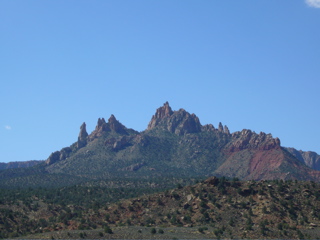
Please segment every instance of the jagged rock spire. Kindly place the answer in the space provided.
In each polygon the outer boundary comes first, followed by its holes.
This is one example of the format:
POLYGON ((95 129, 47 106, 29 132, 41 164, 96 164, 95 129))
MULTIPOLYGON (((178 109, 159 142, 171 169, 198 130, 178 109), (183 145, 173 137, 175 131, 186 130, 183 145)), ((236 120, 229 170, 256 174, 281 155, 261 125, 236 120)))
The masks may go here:
POLYGON ((160 118, 161 119, 172 115, 173 113, 173 112, 167 101, 166 103, 164 103, 163 107, 158 108, 155 115, 156 118, 160 118))
POLYGON ((173 112, 168 102, 165 102, 163 106, 157 109, 156 112, 152 117, 151 121, 149 122, 148 127, 147 129, 149 130, 153 128, 163 119, 172 115, 173 113, 173 112))
POLYGON ((229 136, 230 134, 230 132, 227 126, 225 124, 224 129, 224 133, 228 134, 229 136))
POLYGON ((108 120, 109 128, 110 126, 111 131, 114 131, 118 133, 126 133, 126 127, 119 122, 115 117, 113 114, 112 114, 108 120))
POLYGON ((85 121, 80 127, 80 132, 78 138, 77 147, 80 148, 84 147, 87 143, 87 140, 88 134, 86 130, 86 126, 85 121))

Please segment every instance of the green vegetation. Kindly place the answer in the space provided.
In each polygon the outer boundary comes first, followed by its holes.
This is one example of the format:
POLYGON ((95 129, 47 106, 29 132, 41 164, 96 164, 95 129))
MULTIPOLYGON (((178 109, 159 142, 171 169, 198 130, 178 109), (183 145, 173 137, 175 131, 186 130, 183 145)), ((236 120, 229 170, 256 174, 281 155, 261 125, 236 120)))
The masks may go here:
POLYGON ((138 234, 152 234, 170 234, 166 227, 195 227, 198 233, 212 234, 212 238, 299 238, 312 236, 317 239, 316 233, 320 222, 320 215, 318 210, 320 206, 319 183, 294 182, 290 181, 283 182, 275 181, 252 182, 230 181, 224 178, 220 179, 202 181, 195 185, 182 187, 142 196, 143 192, 138 191, 140 195, 135 198, 123 200, 133 189, 119 188, 110 189, 105 187, 89 186, 77 186, 52 189, 41 188, 17 189, 3 189, 0 193, 0 238, 24 237, 33 234, 44 234, 49 231, 53 233, 58 229, 77 229, 77 234, 68 232, 66 237, 89 238, 88 231, 96 231, 95 235, 89 235, 95 238, 103 238, 110 234, 116 234, 114 229, 121 227, 133 228, 136 226, 147 227, 148 231, 134 230, 138 234), (119 197, 123 199, 119 202, 119 197))

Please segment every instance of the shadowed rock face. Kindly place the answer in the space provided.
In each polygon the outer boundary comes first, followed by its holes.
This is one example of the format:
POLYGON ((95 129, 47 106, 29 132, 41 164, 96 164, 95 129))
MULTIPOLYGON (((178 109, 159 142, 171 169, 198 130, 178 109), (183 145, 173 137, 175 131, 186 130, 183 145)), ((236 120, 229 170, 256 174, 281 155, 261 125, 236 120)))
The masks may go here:
POLYGON ((87 124, 83 123, 80 128, 80 132, 78 138, 77 147, 80 148, 84 147, 87 143, 87 140, 88 134, 86 130, 86 125, 87 124))
POLYGON ((293 148, 284 148, 299 160, 304 163, 308 166, 316 170, 320 170, 320 155, 317 154, 317 153, 310 151, 305 151, 299 150, 299 151, 293 148))
POLYGON ((64 160, 69 157, 72 151, 70 147, 66 147, 64 148, 63 148, 59 151, 53 152, 46 161, 45 161, 47 165, 50 165, 56 162, 64 160))
POLYGON ((127 133, 126 128, 126 127, 119 122, 115 117, 113 114, 112 114, 108 120, 108 125, 109 123, 110 130, 120 134, 125 134, 127 133))

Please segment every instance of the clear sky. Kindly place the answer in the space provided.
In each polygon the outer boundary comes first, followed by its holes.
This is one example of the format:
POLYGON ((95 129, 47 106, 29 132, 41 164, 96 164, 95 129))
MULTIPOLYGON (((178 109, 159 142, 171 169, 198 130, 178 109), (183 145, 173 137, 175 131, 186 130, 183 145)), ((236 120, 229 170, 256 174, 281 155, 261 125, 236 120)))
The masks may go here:
POLYGON ((53 1, 31 0, 0 0, 0 104, 1 108, 0 123, 0 162, 46 159, 52 152, 70 145, 77 140, 80 125, 86 121, 88 133, 93 131, 99 117, 108 118, 112 114, 127 127, 143 131, 158 107, 168 100, 174 111, 183 108, 199 117, 201 124, 212 123, 216 128, 220 122, 229 127, 231 132, 250 129, 258 133, 262 131, 279 137, 283 146, 320 152, 320 93, 320 0, 238 0, 234 1, 220 0, 191 1, 187 0, 161 0, 156 1, 142 0, 116 0, 110 1, 84 0, 57 0, 53 1))

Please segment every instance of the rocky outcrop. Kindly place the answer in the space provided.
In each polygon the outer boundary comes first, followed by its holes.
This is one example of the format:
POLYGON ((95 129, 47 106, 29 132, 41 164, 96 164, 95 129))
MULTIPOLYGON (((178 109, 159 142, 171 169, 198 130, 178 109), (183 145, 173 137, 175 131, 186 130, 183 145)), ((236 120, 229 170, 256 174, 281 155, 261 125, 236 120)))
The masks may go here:
POLYGON ((208 124, 201 127, 201 131, 208 132, 216 132, 223 133, 229 135, 231 135, 229 129, 226 125, 224 127, 221 122, 219 122, 218 126, 218 130, 217 128, 216 130, 212 124, 208 124))
POLYGON ((158 125, 163 120, 170 117, 173 113, 173 112, 167 101, 163 106, 157 109, 155 115, 153 115, 151 120, 148 125, 148 130, 152 129, 158 125))
POLYGON ((219 178, 218 178, 214 176, 209 178, 204 181, 205 184, 214 185, 214 186, 218 185, 219 181, 219 178))
POLYGON ((114 138, 115 137, 110 138, 105 141, 105 145, 111 149, 115 151, 118 151, 125 148, 126 147, 130 145, 130 141, 134 138, 133 137, 125 136, 120 136, 122 137, 114 138))
POLYGON ((69 157, 72 151, 70 147, 64 147, 66 148, 62 148, 60 151, 56 151, 52 153, 46 161, 46 164, 49 165, 50 165, 56 162, 64 160, 69 157))
POLYGON ((87 124, 83 123, 80 128, 80 132, 78 137, 77 146, 78 149, 84 147, 85 145, 86 147, 88 134, 86 130, 86 125, 87 124))
POLYGON ((299 151, 293 148, 284 148, 299 160, 304 163, 311 168, 316 170, 320 170, 320 155, 319 155, 315 152, 309 151, 305 151, 299 150, 299 151))
POLYGON ((270 149, 280 148, 280 142, 279 138, 273 138, 271 134, 266 134, 262 132, 261 131, 259 135, 255 133, 250 130, 245 129, 240 132, 236 132, 232 134, 232 141, 229 145, 228 149, 232 152, 240 151, 246 149, 271 150, 270 149))
POLYGON ((109 126, 106 122, 104 118, 98 118, 98 121, 94 131, 89 135, 89 141, 91 141, 101 136, 106 132, 110 131, 110 127, 109 126))
POLYGON ((207 124, 201 127, 203 128, 201 130, 205 132, 207 131, 208 132, 212 132, 216 131, 215 127, 211 124, 207 124))
POLYGON ((230 135, 230 132, 227 126, 225 124, 224 129, 224 133, 228 135, 230 135))
POLYGON ((118 121, 113 114, 112 114, 108 120, 108 122, 106 122, 104 118, 99 118, 95 129, 89 136, 89 140, 91 141, 103 135, 108 132, 114 132, 119 134, 123 134, 127 135, 127 128, 118 121))
POLYGON ((123 125, 117 120, 113 114, 112 114, 108 120, 108 122, 110 130, 120 134, 127 134, 126 127, 123 125))
POLYGON ((159 127, 177 135, 183 135, 187 133, 195 133, 200 132, 202 127, 198 118, 195 114, 191 114, 182 109, 173 112, 167 101, 163 106, 157 109, 156 114, 152 118, 148 126, 148 130, 155 129, 153 128, 159 127))
POLYGON ((125 136, 120 137, 118 140, 117 139, 113 145, 113 150, 117 151, 124 148, 129 144, 129 139, 125 136))
POLYGON ((150 140, 151 141, 149 137, 146 135, 141 134, 137 135, 134 139, 134 143, 141 147, 145 147, 150 144, 150 140))
POLYGON ((70 147, 64 147, 66 148, 62 148, 60 151, 60 152, 59 160, 61 160, 59 161, 64 160, 69 157, 72 151, 70 147))
POLYGON ((60 160, 60 153, 61 152, 57 151, 52 153, 51 154, 47 160, 46 159, 46 164, 49 165, 50 165, 60 160))
POLYGON ((129 171, 136 171, 140 169, 142 167, 146 165, 145 163, 135 163, 137 164, 133 164, 125 168, 124 169, 124 170, 129 171))

